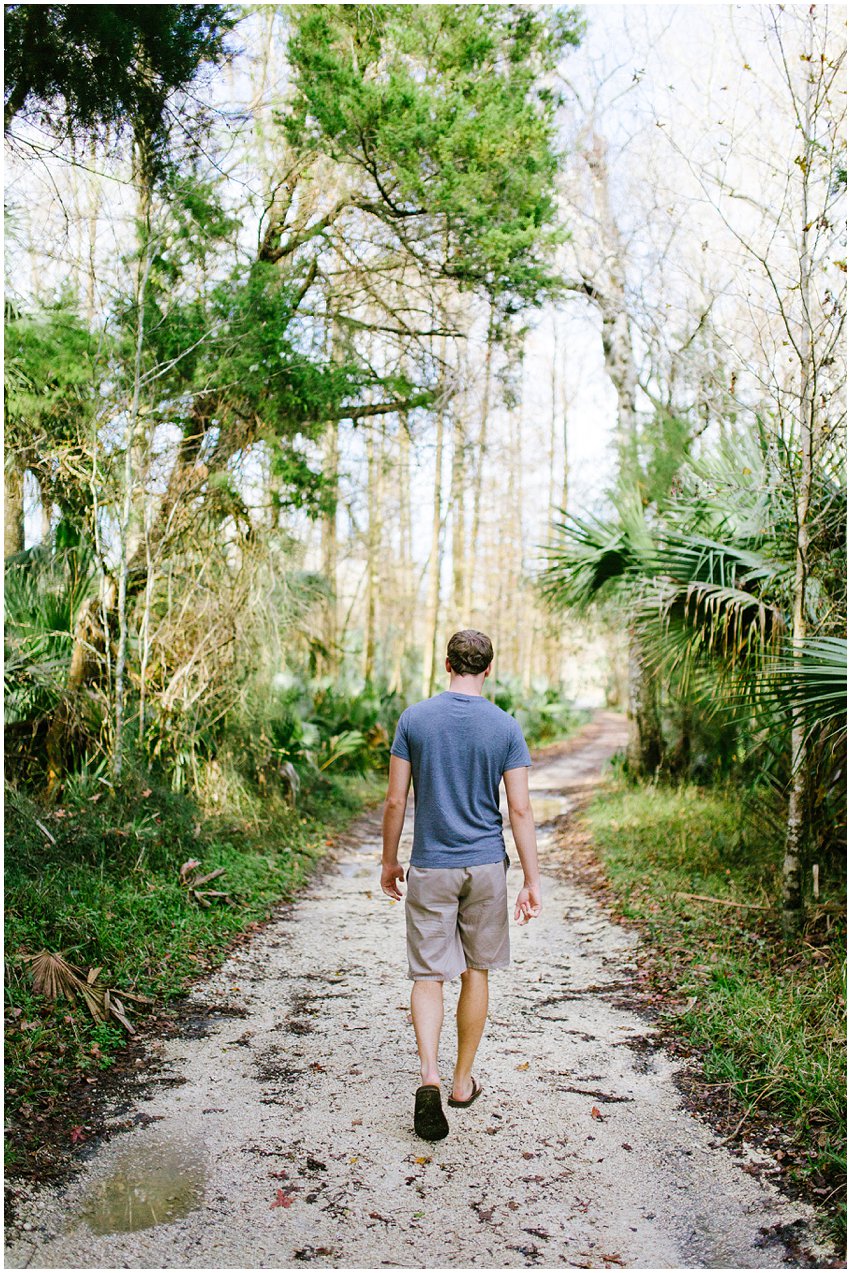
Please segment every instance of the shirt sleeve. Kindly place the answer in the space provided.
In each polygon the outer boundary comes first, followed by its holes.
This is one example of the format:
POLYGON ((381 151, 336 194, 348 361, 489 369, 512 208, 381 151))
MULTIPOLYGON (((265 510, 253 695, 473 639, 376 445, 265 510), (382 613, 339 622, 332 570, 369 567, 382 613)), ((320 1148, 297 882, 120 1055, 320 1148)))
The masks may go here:
POLYGON ((410 763, 410 754, 407 735, 407 730, 406 713, 402 712, 397 723, 394 739, 390 750, 392 754, 410 763))
POLYGON ((531 766, 532 760, 521 728, 518 722, 512 717, 511 722, 509 747, 505 763, 503 767, 503 772, 516 768, 531 766))

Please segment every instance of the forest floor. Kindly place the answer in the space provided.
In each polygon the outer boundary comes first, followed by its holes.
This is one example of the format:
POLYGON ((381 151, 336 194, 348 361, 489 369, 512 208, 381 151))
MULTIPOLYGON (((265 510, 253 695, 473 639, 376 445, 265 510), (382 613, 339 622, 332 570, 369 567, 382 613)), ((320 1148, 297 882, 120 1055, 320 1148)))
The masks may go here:
MULTIPOLYGON (((408 1007, 403 908, 382 896, 379 886, 380 814, 366 813, 339 839, 299 901, 285 905, 213 975, 196 984, 175 1037, 147 1040, 136 1077, 126 1076, 113 1097, 105 1135, 82 1149, 77 1174, 66 1184, 29 1188, 18 1197, 14 1224, 8 1227, 6 1267, 279 1268, 721 1267, 734 1268, 829 1266, 831 1253, 818 1245, 815 1213, 806 1203, 783 1196, 768 1177, 775 1161, 753 1144, 732 1148, 685 1103, 680 1076, 693 1063, 666 1050, 662 1031, 636 990, 638 934, 608 919, 592 890, 573 881, 560 833, 598 783, 609 756, 624 745, 623 718, 603 712, 572 739, 539 752, 530 777, 544 874, 544 913, 528 928, 513 928, 513 969, 492 977, 491 1019, 475 1069, 486 1093, 469 1111, 449 1110, 450 1136, 430 1145, 412 1134, 412 1105, 418 1074, 408 1007)), ((458 984, 449 987, 442 1069, 451 1076, 451 1017, 458 984)), ((519 870, 512 865, 508 885, 519 887, 519 870)))

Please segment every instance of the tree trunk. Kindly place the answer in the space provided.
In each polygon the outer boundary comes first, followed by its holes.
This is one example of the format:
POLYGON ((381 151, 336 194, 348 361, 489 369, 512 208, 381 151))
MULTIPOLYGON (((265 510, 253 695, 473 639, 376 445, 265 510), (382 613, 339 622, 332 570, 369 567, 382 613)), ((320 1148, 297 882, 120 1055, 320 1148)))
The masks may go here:
POLYGON ((366 439, 367 459, 367 491, 368 513, 366 544, 366 595, 363 652, 363 678, 366 685, 371 685, 375 677, 376 630, 376 614, 380 584, 379 571, 381 499, 380 484, 381 453, 377 454, 376 441, 372 428, 369 428, 366 439))
POLYGON ((321 538, 322 572, 329 586, 330 594, 323 615, 323 661, 332 676, 339 665, 339 638, 338 559, 337 506, 339 495, 339 423, 335 421, 327 424, 324 442, 323 475, 331 487, 333 506, 321 516, 321 538))
POLYGON ((9 455, 4 470, 4 559, 24 550, 24 475, 22 470, 16 466, 9 455))
MULTIPOLYGON (((120 558, 118 576, 117 616, 119 633, 115 672, 115 725, 112 772, 117 781, 122 776, 125 718, 125 683, 129 634, 128 603, 128 567, 131 556, 129 541, 134 501, 134 456, 138 444, 139 414, 141 397, 142 363, 145 335, 145 311, 148 281, 153 259, 152 226, 153 180, 153 161, 152 138, 147 127, 139 125, 134 140, 134 180, 138 191, 139 247, 136 293, 136 324, 132 395, 128 413, 124 471, 124 487, 120 534, 120 558)), ((144 549, 146 569, 149 559, 149 544, 146 536, 144 549)))
POLYGON ((464 612, 471 623, 475 602, 474 582, 478 565, 480 529, 481 503, 491 397, 493 352, 495 341, 494 321, 491 313, 489 320, 486 345, 481 410, 475 460, 475 471, 472 506, 472 516, 468 550, 468 561, 465 580, 464 612))
MULTIPOLYGON (((548 520, 546 540, 551 549, 557 540, 556 525, 559 509, 566 510, 567 496, 567 418, 564 387, 560 398, 558 392, 558 368, 560 349, 557 325, 555 320, 553 326, 553 350, 551 370, 551 414, 548 445, 548 520), (561 452, 561 473, 558 465, 561 452)), ((545 648, 544 670, 548 684, 555 685, 561 681, 562 645, 562 630, 563 616, 548 615, 546 619, 544 636, 545 648)))
POLYGON ((599 284, 590 290, 601 314, 601 338, 606 369, 617 395, 617 444, 621 477, 634 478, 636 474, 638 447, 636 402, 637 378, 631 324, 627 302, 624 266, 626 251, 612 205, 605 140, 595 130, 591 124, 589 145, 586 154, 604 263, 599 284))
POLYGON ((466 533, 466 517, 465 498, 466 476, 465 435, 463 416, 456 404, 453 414, 453 445, 451 486, 452 530, 452 626, 458 628, 469 623, 469 617, 465 609, 465 576, 470 565, 466 533))
MULTIPOLYGON (((802 59, 805 87, 802 105, 801 142, 805 152, 800 167, 802 177, 799 257, 800 279, 800 398, 799 417, 801 473, 796 502, 796 559, 792 603, 792 644, 794 657, 799 658, 807 635, 806 590, 809 569, 810 521, 818 392, 814 327, 812 313, 813 274, 809 198, 809 176, 813 160, 812 25, 811 11, 807 21, 808 43, 807 55, 802 59)), ((797 700, 792 703, 791 756, 791 774, 787 813, 785 847, 782 874, 782 927, 787 940, 800 931, 803 918, 803 863, 807 849, 808 805, 808 747, 804 704, 797 700)))
POLYGON ((437 429, 431 548, 429 562, 429 573, 423 670, 423 697, 430 697, 434 692, 437 670, 437 646, 439 623, 442 523, 441 515, 442 501, 442 479, 444 432, 444 408, 441 404, 437 417, 437 429))
POLYGON ((47 548, 51 547, 52 535, 52 505, 50 497, 48 484, 46 480, 39 480, 39 497, 41 517, 41 543, 47 548))
POLYGON ((628 712, 629 728, 627 755, 628 765, 634 773, 650 776, 656 772, 662 760, 662 741, 655 678, 649 673, 634 623, 629 628, 628 680, 629 694, 628 712))
POLYGON ((400 604, 400 617, 396 633, 392 668, 389 681, 390 692, 402 693, 404 688, 404 663, 406 651, 413 640, 412 628, 417 600, 417 591, 414 582, 410 478, 410 438, 406 419, 402 415, 399 422, 399 439, 397 477, 399 485, 399 583, 396 594, 400 604))
MULTIPOLYGON (((593 129, 593 121, 590 128, 590 142, 586 153, 604 262, 598 282, 585 288, 597 305, 601 316, 601 337, 606 371, 617 395, 617 440, 619 477, 626 484, 634 483, 638 475, 638 435, 636 402, 637 376, 623 265, 626 253, 611 201, 605 140, 593 129)), ((649 775, 657 769, 662 757, 662 734, 659 720, 658 691, 653 671, 646 665, 635 632, 631 629, 628 658, 629 714, 632 737, 628 750, 630 761, 637 772, 649 775)))

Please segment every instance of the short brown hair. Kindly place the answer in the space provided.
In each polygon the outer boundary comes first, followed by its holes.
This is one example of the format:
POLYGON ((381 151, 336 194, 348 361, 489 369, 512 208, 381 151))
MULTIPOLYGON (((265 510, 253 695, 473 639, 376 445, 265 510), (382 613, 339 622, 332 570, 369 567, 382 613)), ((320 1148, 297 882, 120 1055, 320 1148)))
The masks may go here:
POLYGON ((490 639, 482 632, 470 629, 457 632, 450 638, 447 648, 447 657, 454 672, 460 675, 478 675, 485 671, 493 659, 493 648, 490 639))

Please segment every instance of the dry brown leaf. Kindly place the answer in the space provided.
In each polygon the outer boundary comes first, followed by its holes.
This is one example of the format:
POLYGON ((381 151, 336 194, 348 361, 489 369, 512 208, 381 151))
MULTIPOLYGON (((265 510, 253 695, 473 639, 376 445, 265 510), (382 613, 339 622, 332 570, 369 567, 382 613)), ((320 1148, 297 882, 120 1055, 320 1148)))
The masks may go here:
POLYGON ((135 1029, 127 1018, 125 1010, 121 1000, 114 996, 108 990, 105 995, 105 1007, 109 1013, 117 1019, 122 1024, 129 1034, 134 1035, 135 1029))
POLYGON ((34 955, 23 955, 22 960, 31 964, 33 987, 35 992, 53 1000, 62 997, 72 999, 80 981, 80 970, 66 961, 61 954, 53 953, 44 949, 34 955))
MULTIPOLYGON (((52 1000, 62 997, 72 1000, 77 996, 81 999, 96 1022, 107 1022, 112 1015, 131 1034, 136 1032, 126 1017, 126 1011, 121 1001, 105 987, 94 984, 102 971, 102 967, 91 968, 86 975, 82 969, 70 964, 59 954, 43 950, 35 955, 22 956, 23 960, 31 964, 34 991, 52 1000)), ((127 992, 127 997, 143 1002, 153 1002, 148 998, 127 992)))

